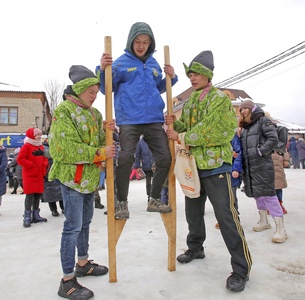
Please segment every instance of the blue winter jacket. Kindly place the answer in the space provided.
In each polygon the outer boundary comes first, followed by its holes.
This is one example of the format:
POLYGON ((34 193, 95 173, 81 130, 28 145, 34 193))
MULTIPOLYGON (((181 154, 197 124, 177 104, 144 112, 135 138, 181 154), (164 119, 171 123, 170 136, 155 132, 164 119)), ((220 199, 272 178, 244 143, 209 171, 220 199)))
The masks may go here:
POLYGON ((6 183, 7 178, 7 174, 6 170, 8 166, 8 158, 6 153, 6 149, 5 147, 1 147, 0 150, 0 196, 6 194, 7 186, 7 181, 6 183))
POLYGON ((152 170, 152 168, 154 161, 152 154, 147 144, 143 138, 141 138, 137 144, 136 148, 135 157, 135 167, 138 168, 142 168, 143 171, 147 171, 152 170))
MULTIPOLYGON (((117 125, 124 125, 157 123, 159 122, 164 123, 164 117, 163 112, 165 105, 163 99, 160 94, 166 91, 166 79, 162 77, 162 70, 155 58, 151 54, 144 63, 125 49, 125 54, 121 55, 112 65, 112 90, 114 93, 114 103, 115 117, 117 125)), ((100 76, 100 80, 101 84, 100 89, 103 94, 105 94, 105 72, 100 70, 99 65, 96 69, 97 76, 100 76)), ((173 86, 178 80, 177 76, 171 80, 173 86)))
POLYGON ((240 187, 242 179, 242 173, 243 169, 242 164, 243 157, 242 156, 242 148, 240 139, 236 133, 235 135, 231 141, 231 143, 233 150, 239 155, 235 158, 233 157, 232 163, 231 182, 232 186, 235 187, 240 187), (238 176, 240 177, 234 178, 232 176, 232 172, 234 171, 238 171, 240 175, 238 176))
POLYGON ((298 158, 298 152, 296 139, 293 135, 290 139, 288 150, 288 151, 292 157, 294 157, 298 158))

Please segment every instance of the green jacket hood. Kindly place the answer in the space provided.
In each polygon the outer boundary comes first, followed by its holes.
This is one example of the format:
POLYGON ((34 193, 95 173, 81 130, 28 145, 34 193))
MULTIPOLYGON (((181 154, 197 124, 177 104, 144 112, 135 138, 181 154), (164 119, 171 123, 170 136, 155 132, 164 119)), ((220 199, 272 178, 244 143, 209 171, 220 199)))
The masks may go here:
POLYGON ((138 22, 133 24, 130 30, 127 41, 126 48, 130 53, 135 54, 133 50, 133 42, 135 38, 139 35, 149 35, 151 39, 151 43, 145 55, 145 60, 147 59, 149 55, 153 54, 155 50, 155 39, 151 28, 147 23, 143 22, 138 22))

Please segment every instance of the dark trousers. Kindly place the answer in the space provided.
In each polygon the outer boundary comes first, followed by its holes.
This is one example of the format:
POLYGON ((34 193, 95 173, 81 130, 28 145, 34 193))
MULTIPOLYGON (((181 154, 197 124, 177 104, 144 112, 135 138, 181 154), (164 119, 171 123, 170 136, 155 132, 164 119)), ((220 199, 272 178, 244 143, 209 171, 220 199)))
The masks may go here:
POLYGON ((42 194, 36 193, 32 194, 27 194, 25 198, 24 204, 25 208, 25 210, 35 210, 39 209, 40 204, 40 200, 42 196, 42 194))
POLYGON ((151 188, 152 183, 153 175, 154 174, 152 170, 146 170, 148 171, 144 171, 146 178, 145 177, 146 181, 146 192, 147 196, 150 196, 151 188))
POLYGON ((305 159, 300 159, 301 168, 304 169, 305 167, 305 159))
POLYGON ((116 178, 118 201, 127 201, 129 188, 129 177, 133 162, 134 162, 134 156, 137 144, 141 135, 143 134, 144 138, 150 149, 155 160, 156 166, 156 170, 153 178, 150 195, 154 198, 160 198, 161 190, 166 178, 167 177, 171 162, 171 156, 168 144, 168 140, 165 132, 162 126, 162 123, 154 123, 150 124, 128 125, 120 125, 120 142, 121 150, 119 153, 118 164, 116 172, 116 178))
POLYGON ((206 231, 204 217, 206 199, 208 197, 213 207, 215 215, 220 227, 220 231, 224 241, 231 256, 231 263, 233 271, 244 278, 249 274, 251 268, 252 262, 251 256, 238 215, 238 213, 234 205, 235 200, 231 186, 230 175, 231 174, 225 173, 203 178, 200 178, 201 184, 200 198, 192 198, 185 197, 185 207, 186 219, 188 224, 189 230, 187 237, 187 242, 188 248, 196 251, 202 247, 206 237, 206 231))
MULTIPOLYGON (((52 212, 55 211, 57 211, 57 202, 49 202, 48 205, 49 203, 49 207, 52 212)), ((60 208, 63 210, 64 210, 63 202, 61 199, 59 202, 58 200, 60 208)))
POLYGON ((276 189, 276 195, 279 201, 282 201, 283 199, 283 190, 281 189, 276 189))

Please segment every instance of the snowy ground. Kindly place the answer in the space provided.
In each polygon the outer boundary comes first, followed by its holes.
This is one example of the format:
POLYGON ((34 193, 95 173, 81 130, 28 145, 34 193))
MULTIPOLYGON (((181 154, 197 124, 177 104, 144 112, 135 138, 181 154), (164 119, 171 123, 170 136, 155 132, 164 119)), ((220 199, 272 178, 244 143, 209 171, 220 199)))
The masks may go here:
MULTIPOLYGON (((79 282, 94 291, 95 295, 94 299, 154 300, 207 299, 236 299, 301 300, 305 299, 305 176, 305 170, 286 169, 289 188, 284 190, 284 204, 289 213, 285 217, 285 224, 289 238, 284 244, 273 244, 271 240, 275 225, 270 217, 272 229, 260 233, 252 231, 252 227, 259 220, 254 200, 247 198, 239 189, 238 193, 241 220, 253 259, 253 265, 249 280, 244 291, 236 294, 228 291, 225 287, 225 282, 231 271, 230 258, 219 231, 214 228, 216 221, 209 201, 206 208, 207 239, 204 245, 206 258, 202 260, 195 260, 188 264, 182 265, 177 262, 176 271, 171 272, 167 270, 167 235, 160 214, 146 212, 145 180, 131 182, 129 203, 130 217, 125 226, 116 248, 117 282, 109 283, 109 276, 80 278, 79 282)), ((3 196, 3 202, 0 209, 1 239, 0 255, 2 259, 0 280, 1 288, 1 299, 13 300, 60 299, 57 292, 62 274, 59 257, 59 247, 64 216, 52 217, 47 204, 41 203, 41 215, 48 218, 48 222, 43 224, 34 224, 29 228, 23 228, 22 221, 24 195, 11 195, 9 189, 7 194, 3 196)), ((101 264, 108 265, 107 234, 107 218, 104 214, 104 210, 96 209, 91 229, 90 250, 90 258, 101 264)), ((177 185, 177 255, 186 250, 185 240, 187 232, 187 226, 184 215, 184 202, 182 194, 177 185)), ((105 190, 100 192, 103 204, 106 203, 105 190)))

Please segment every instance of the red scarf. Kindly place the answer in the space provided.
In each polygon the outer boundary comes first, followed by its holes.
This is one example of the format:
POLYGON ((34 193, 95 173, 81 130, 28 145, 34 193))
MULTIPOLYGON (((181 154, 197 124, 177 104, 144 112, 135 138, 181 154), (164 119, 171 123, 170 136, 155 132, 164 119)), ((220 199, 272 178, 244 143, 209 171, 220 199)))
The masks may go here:
POLYGON ((206 95, 210 90, 212 86, 212 82, 209 82, 203 90, 199 97, 199 101, 202 101, 206 95))

